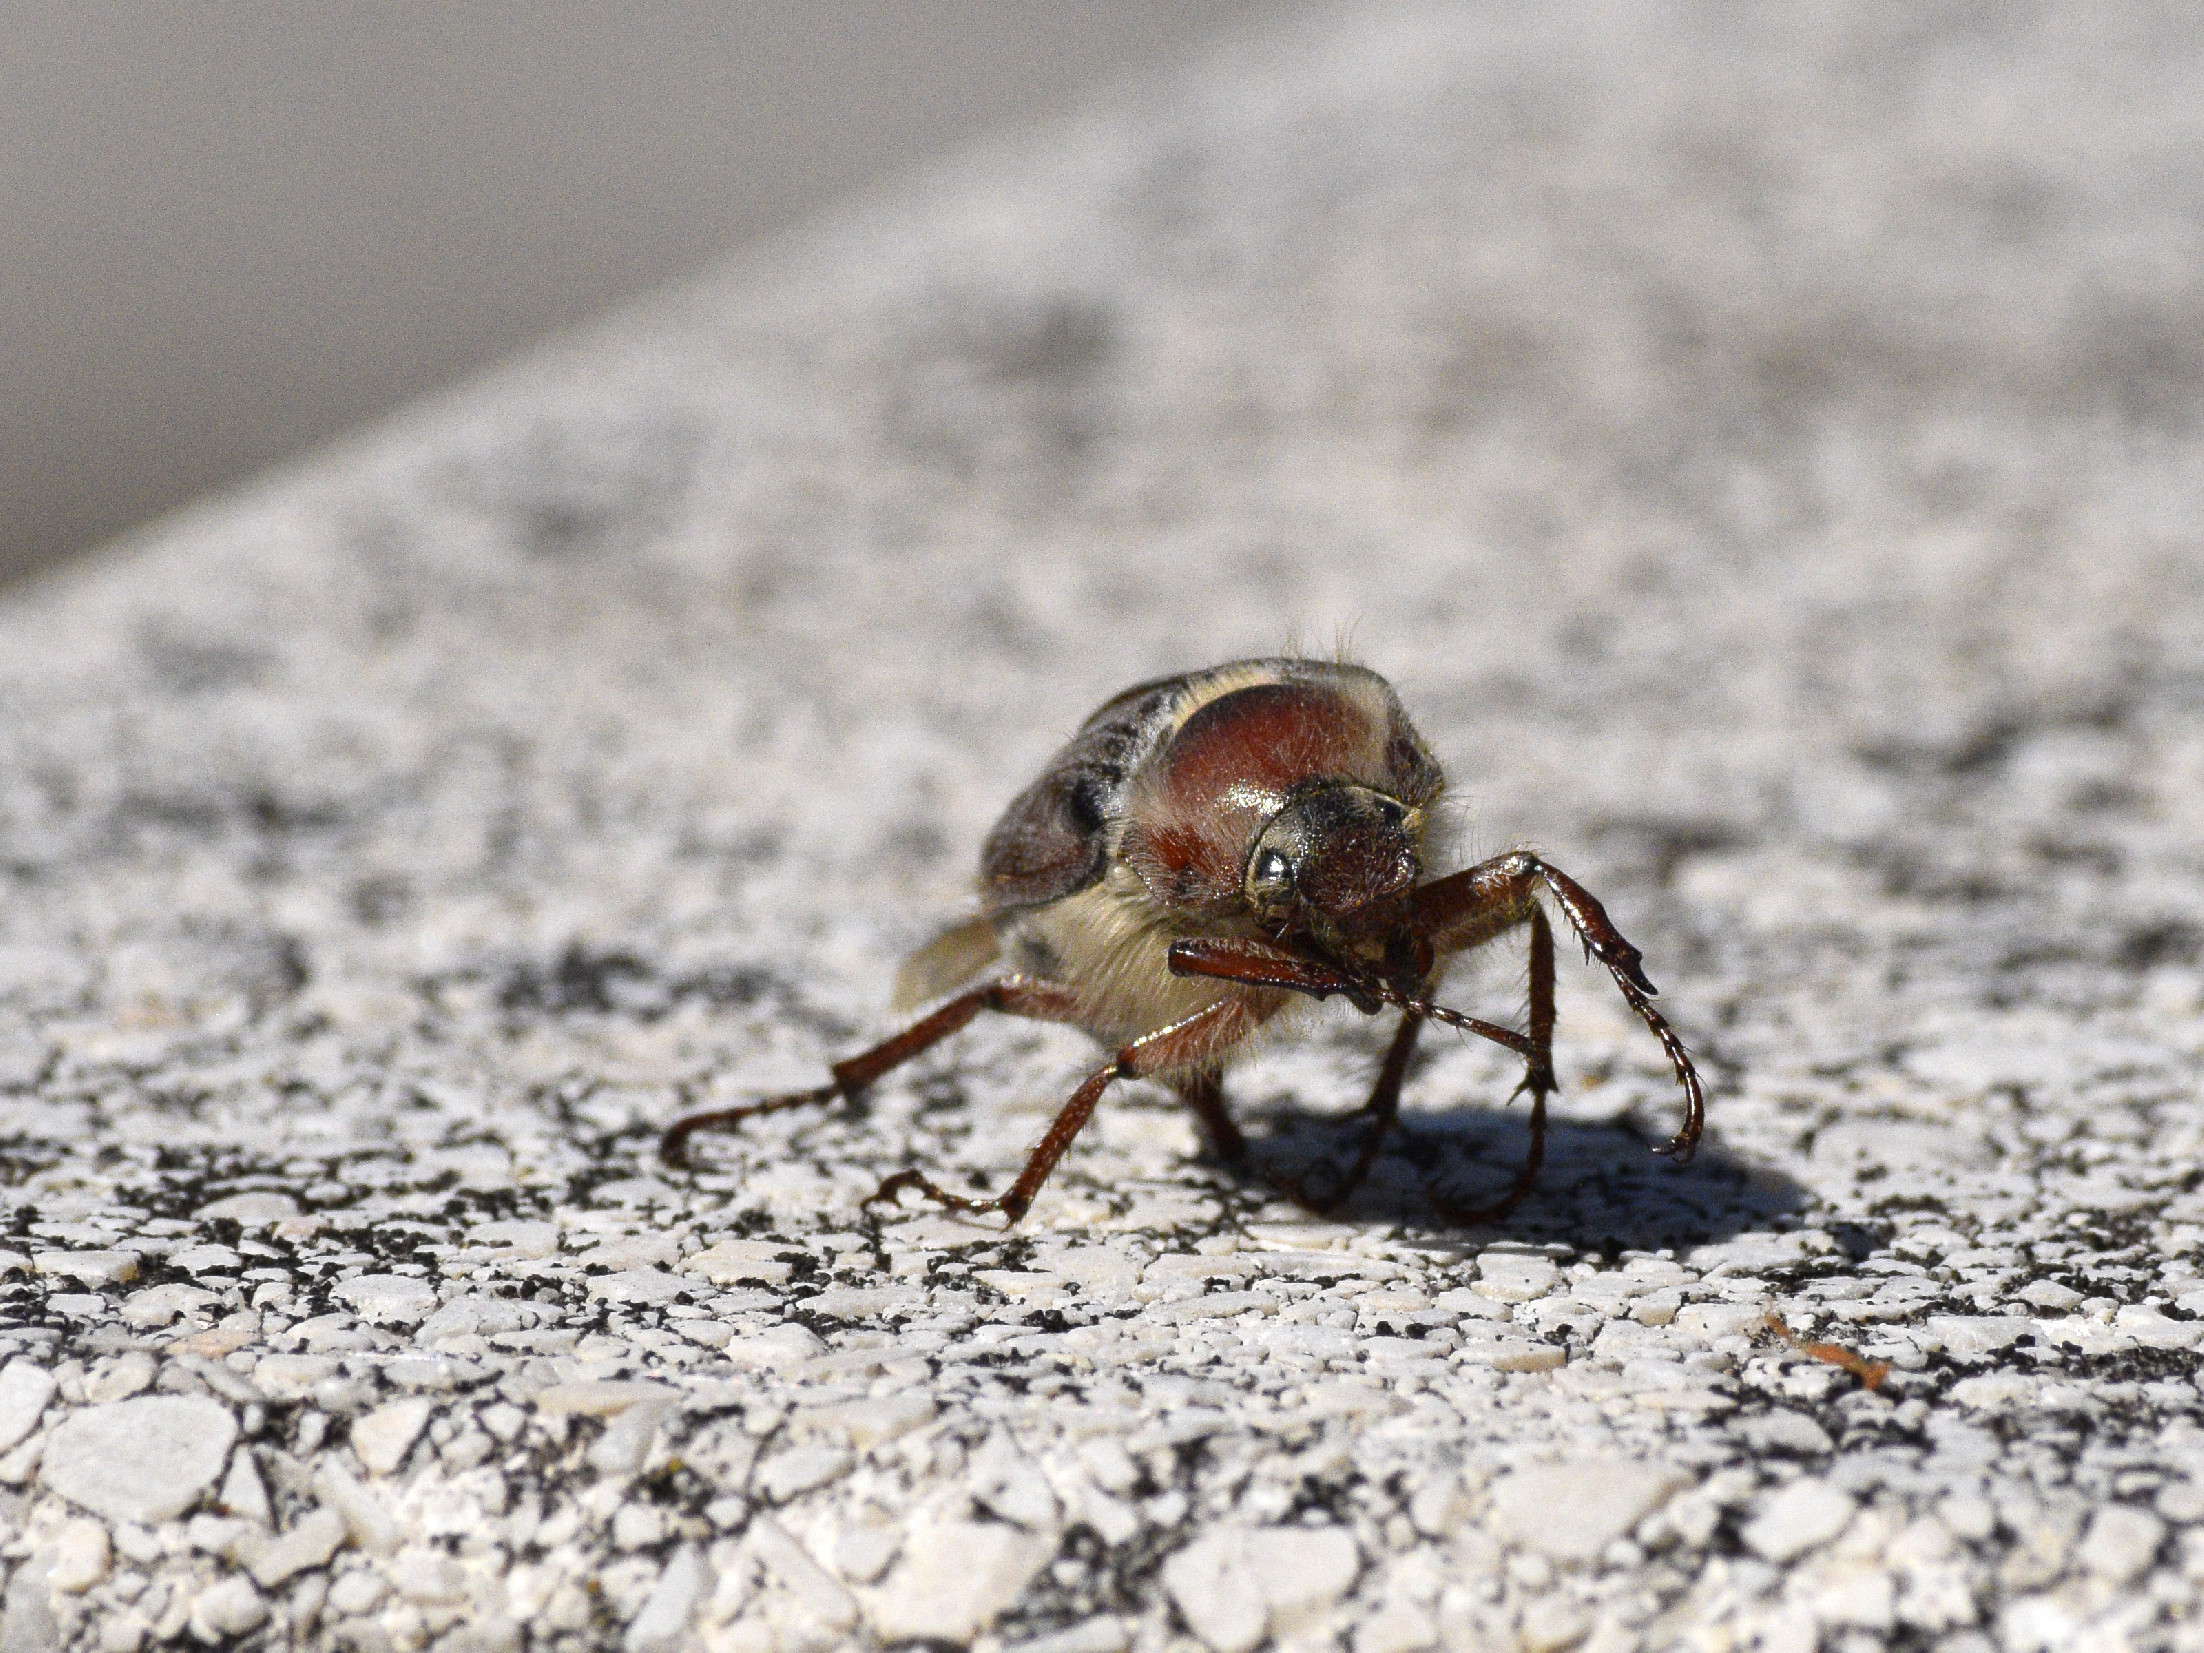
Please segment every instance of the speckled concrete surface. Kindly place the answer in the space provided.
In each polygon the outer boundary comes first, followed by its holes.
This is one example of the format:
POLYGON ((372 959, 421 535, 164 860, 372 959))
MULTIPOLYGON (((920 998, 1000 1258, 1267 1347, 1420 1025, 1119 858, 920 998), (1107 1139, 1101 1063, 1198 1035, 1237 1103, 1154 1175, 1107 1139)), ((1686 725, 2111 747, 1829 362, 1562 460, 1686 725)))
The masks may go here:
MULTIPOLYGON (((2202 1643, 2204 858, 2204 111, 2184 8, 1617 7, 1343 12, 1243 48, 1181 85, 940 177, 165 531, 0 613, 0 1078, 11 1236, 0 1241, 0 1645, 827 1649, 913 1641, 1031 1649, 2122 1648, 2202 1643), (1089 705, 1136 678, 1343 632, 1397 683, 1454 777, 1464 854, 1531 842, 1609 900, 1713 1081, 1710 1150, 1681 1172, 1647 1154, 1674 1117, 1657 1050, 1592 974, 1563 982, 1561 1131, 1541 1195, 1497 1229, 1437 1224, 1422 1178, 1497 1182, 1523 1143, 1503 1061, 1443 1040, 1410 1082, 1410 1128, 1348 1211, 1320 1222, 1210 1163, 1166 1094, 1127 1086, 1013 1235, 857 1202, 905 1163, 999 1184, 1087 1057, 1067 1033, 985 1025, 846 1113, 762 1121, 692 1178, 654 1165, 653 1131, 682 1108, 794 1086, 880 1030, 894 960, 959 912, 985 825, 1089 705), (1876 1392, 1774 1341, 1768 1312, 1895 1368, 1876 1392)), ((1235 1075, 1266 1169, 1339 1155, 1381 1031, 1344 1011, 1235 1075)), ((1461 971, 1452 1002, 1501 1015, 1521 992, 1515 957, 1461 971)))

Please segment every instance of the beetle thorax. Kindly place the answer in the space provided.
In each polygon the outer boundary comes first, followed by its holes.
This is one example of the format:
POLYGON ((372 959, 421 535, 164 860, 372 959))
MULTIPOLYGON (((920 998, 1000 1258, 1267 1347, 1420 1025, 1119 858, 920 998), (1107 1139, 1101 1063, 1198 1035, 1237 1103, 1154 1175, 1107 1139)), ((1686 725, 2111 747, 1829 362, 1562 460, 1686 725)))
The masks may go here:
POLYGON ((1418 872, 1423 796, 1404 801, 1401 791, 1436 789, 1419 771, 1403 774, 1402 754, 1420 759, 1411 734, 1404 743, 1390 693, 1361 675, 1229 683, 1193 706, 1149 755, 1128 787, 1118 855, 1162 908, 1219 921, 1246 919, 1271 928, 1290 901, 1330 919, 1413 884, 1418 872))

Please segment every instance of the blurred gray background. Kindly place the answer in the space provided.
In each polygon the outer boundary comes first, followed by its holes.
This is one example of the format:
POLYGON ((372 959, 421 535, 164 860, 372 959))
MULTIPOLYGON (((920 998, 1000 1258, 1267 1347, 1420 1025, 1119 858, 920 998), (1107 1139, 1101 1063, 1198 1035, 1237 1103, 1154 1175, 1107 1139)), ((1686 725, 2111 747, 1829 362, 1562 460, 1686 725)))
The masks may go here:
POLYGON ((17 579, 601 310, 969 139, 1072 106, 1086 88, 1172 61, 1255 10, 1251 0, 810 0, 781 4, 674 0, 629 7, 492 0, 466 4, 100 3, 0 0, 0 583, 17 579))

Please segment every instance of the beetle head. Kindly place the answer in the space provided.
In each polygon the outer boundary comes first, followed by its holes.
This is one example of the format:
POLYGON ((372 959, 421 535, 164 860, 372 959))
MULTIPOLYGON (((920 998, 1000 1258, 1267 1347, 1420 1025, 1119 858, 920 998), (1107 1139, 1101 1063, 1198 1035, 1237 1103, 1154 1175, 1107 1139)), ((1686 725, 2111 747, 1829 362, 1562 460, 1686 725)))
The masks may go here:
POLYGON ((1245 896, 1264 925, 1278 935, 1302 934, 1328 951, 1357 957, 1379 951, 1399 922, 1399 898, 1414 887, 1420 875, 1416 813, 1393 797, 1348 781, 1324 781, 1300 789, 1260 831, 1247 861, 1245 896))

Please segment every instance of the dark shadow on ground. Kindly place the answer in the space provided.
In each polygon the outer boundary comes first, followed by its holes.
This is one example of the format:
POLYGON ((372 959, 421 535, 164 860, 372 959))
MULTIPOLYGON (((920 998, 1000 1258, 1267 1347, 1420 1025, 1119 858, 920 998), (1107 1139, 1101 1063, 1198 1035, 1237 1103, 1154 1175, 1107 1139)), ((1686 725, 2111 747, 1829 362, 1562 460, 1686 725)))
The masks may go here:
MULTIPOLYGON (((1806 1190, 1790 1179, 1706 1142, 1687 1166, 1653 1152, 1663 1139, 1648 1136, 1628 1123, 1549 1122, 1545 1164, 1536 1186, 1514 1211, 1499 1221, 1468 1225, 1449 1220, 1444 1211, 1485 1206, 1507 1191, 1530 1149, 1527 1119, 1520 1103, 1512 1113, 1472 1106, 1408 1112, 1395 1126, 1361 1186, 1329 1215, 1333 1220, 1409 1227, 1471 1240, 1510 1239, 1562 1242, 1590 1251, 1657 1250, 1721 1241, 1743 1232, 1785 1226, 1807 1204, 1806 1190)), ((1333 1189, 1361 1149, 1367 1127, 1362 1118, 1307 1110, 1291 1103, 1248 1111, 1249 1154, 1223 1171, 1252 1192, 1281 1193, 1296 1185, 1319 1197, 1333 1189)))

